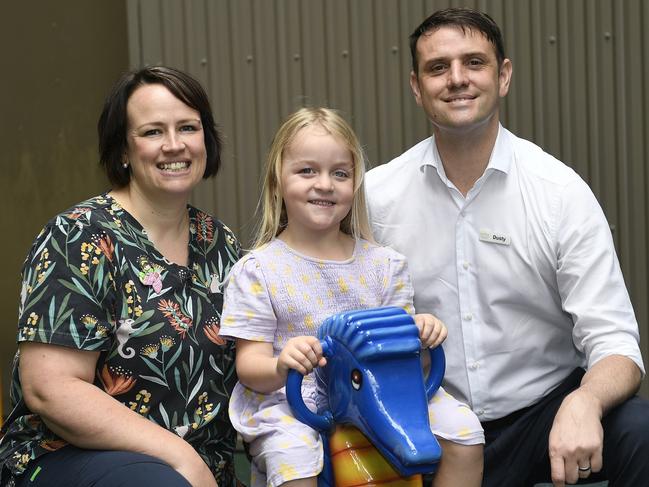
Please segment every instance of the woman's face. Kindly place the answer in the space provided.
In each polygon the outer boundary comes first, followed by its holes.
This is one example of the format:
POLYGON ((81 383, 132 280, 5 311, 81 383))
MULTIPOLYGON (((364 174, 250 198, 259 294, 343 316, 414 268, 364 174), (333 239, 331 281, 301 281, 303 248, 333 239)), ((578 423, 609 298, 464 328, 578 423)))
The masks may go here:
POLYGON ((148 84, 137 88, 132 94, 127 103, 127 152, 126 157, 131 169, 130 188, 137 190, 150 199, 156 199, 163 197, 181 196, 187 199, 193 189, 201 180, 205 171, 207 154, 204 139, 204 135, 199 112, 188 106, 173 95, 167 88, 160 84, 148 84))

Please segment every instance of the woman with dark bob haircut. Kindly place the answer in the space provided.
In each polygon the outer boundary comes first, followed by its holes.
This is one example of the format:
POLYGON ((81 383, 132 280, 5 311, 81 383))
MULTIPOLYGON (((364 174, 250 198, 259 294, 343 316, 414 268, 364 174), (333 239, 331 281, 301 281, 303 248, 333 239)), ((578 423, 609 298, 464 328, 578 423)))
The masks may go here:
POLYGON ((2 429, 0 445, 1 484, 15 486, 186 486, 204 487, 236 485, 232 462, 235 434, 228 417, 228 399, 236 381, 233 344, 219 337, 223 281, 240 254, 240 246, 231 231, 220 221, 188 204, 193 189, 202 179, 216 175, 220 165, 221 144, 206 93, 197 81, 181 71, 165 67, 148 67, 122 75, 107 98, 98 123, 100 159, 113 189, 80 203, 52 218, 36 239, 24 263, 18 327, 18 351, 13 366, 12 411, 2 429))
POLYGON ((98 123, 99 147, 100 160, 113 187, 118 188, 124 187, 129 183, 131 174, 127 167, 123 167, 124 158, 127 148, 127 103, 132 93, 139 87, 146 84, 159 84, 167 88, 172 95, 200 114, 207 157, 204 178, 216 175, 220 166, 221 140, 216 128, 209 101, 205 92, 199 82, 183 72, 175 69, 159 66, 134 71, 124 76, 118 81, 107 99, 98 123))

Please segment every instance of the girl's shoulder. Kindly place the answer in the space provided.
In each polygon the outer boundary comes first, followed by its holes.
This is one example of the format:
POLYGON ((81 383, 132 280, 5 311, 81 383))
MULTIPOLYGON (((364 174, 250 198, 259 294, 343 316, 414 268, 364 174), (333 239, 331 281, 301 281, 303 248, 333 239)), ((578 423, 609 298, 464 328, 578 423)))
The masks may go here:
POLYGON ((249 251, 236 262, 230 270, 227 277, 227 287, 234 286, 240 288, 259 290, 264 288, 269 285, 269 281, 275 281, 280 274, 279 270, 283 267, 281 263, 281 256, 277 254, 275 245, 271 242, 249 251))
POLYGON ((247 254, 262 266, 266 267, 270 265, 272 267, 282 263, 287 263, 293 260, 298 254, 279 239, 275 238, 269 242, 253 249, 247 254))
POLYGON ((261 264, 269 260, 278 260, 282 257, 283 249, 277 244, 277 240, 275 239, 270 242, 250 250, 241 258, 239 262, 242 266, 247 265, 251 265, 253 262, 257 267, 261 264))
POLYGON ((372 258, 381 259, 385 259, 389 261, 405 261, 406 257, 390 247, 382 245, 362 239, 358 239, 357 244, 357 254, 366 255, 372 258))
POLYGON ((232 274, 249 273, 257 273, 264 264, 270 261, 277 261, 280 259, 282 252, 278 247, 275 240, 254 249, 250 250, 238 260, 232 269, 232 274))

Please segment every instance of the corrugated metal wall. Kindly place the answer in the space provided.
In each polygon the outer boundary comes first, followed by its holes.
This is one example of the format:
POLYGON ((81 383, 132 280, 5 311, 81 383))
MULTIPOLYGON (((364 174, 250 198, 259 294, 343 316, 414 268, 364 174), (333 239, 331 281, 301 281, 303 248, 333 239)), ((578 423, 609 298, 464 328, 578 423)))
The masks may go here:
POLYGON ((644 357, 649 358, 647 229, 649 225, 649 176, 647 168, 649 129, 649 35, 649 2, 638 0, 496 0, 469 1, 390 0, 127 0, 131 65, 163 63, 185 69, 199 78, 209 90, 217 120, 221 122, 228 146, 223 170, 216 181, 204 184, 195 196, 196 204, 217 214, 247 241, 254 227, 254 213, 259 193, 260 171, 271 137, 283 117, 301 105, 325 105, 341 109, 359 133, 372 165, 382 164, 428 134, 426 118, 413 101, 407 81, 410 65, 407 37, 424 17, 438 8, 463 5, 478 8, 491 14, 504 30, 507 53, 514 65, 513 85, 503 110, 504 125, 573 166, 590 184, 608 216, 640 324, 644 357))

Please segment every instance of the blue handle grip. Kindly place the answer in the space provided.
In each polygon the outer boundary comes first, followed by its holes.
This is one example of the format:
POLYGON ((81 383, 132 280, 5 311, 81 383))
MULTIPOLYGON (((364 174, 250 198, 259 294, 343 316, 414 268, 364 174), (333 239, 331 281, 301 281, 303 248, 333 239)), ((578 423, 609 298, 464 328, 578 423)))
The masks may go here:
POLYGON ((426 380, 425 388, 428 401, 430 401, 433 396, 442 383, 445 373, 445 367, 446 365, 444 352, 441 346, 438 346, 433 349, 428 349, 429 351, 431 361, 429 374, 426 380))
MULTIPOLYGON (((320 433, 328 433, 333 431, 335 425, 333 415, 327 410, 322 416, 313 412, 305 405, 301 391, 302 382, 304 376, 299 372, 293 369, 289 369, 286 384, 286 394, 288 403, 296 419, 308 425, 320 433)), ((323 351, 323 355, 328 358, 331 354, 331 349, 330 344, 326 339, 320 341, 323 351)))

